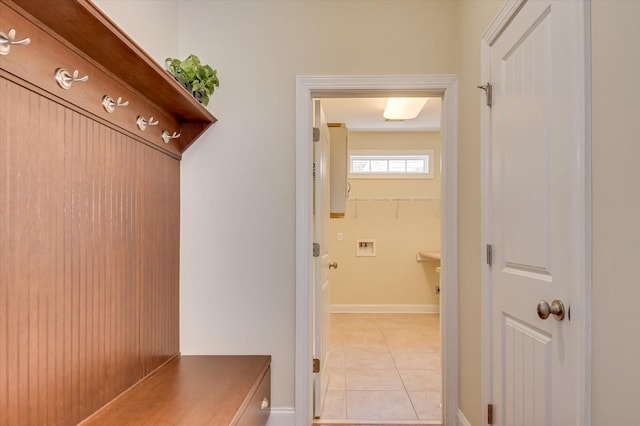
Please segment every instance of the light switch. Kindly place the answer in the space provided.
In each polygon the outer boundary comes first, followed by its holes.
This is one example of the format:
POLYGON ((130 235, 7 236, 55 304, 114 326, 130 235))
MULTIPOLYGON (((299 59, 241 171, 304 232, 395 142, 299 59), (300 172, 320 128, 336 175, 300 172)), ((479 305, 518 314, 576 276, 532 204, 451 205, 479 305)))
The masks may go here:
POLYGON ((337 233, 337 237, 338 241, 343 241, 343 233, 337 233))

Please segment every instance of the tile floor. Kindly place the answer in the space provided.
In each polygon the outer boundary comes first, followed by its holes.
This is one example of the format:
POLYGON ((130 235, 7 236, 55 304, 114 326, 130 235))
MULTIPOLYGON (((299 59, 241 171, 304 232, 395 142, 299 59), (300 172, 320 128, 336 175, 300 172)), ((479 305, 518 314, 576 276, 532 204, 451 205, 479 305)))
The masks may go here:
POLYGON ((391 421, 410 423, 420 421, 435 424, 441 424, 441 371, 439 314, 331 314, 331 340, 328 367, 329 380, 322 415, 319 422, 348 421, 352 422, 391 421))

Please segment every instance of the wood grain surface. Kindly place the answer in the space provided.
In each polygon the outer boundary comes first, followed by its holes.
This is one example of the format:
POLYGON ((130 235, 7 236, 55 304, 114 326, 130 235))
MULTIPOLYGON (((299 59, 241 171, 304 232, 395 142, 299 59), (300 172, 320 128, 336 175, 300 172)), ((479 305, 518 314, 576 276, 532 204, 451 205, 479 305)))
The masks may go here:
POLYGON ((0 78, 0 127, 0 325, 0 425, 75 424, 99 408, 178 352, 179 172, 178 161, 10 81, 0 78))
MULTIPOLYGON (((258 389, 263 377, 269 372, 270 356, 183 356, 173 360, 125 393, 81 424, 85 426, 119 425, 126 426, 153 425, 197 426, 201 425, 220 426, 243 424, 254 426, 264 424, 268 417, 268 411, 261 417, 251 414, 250 422, 246 423, 240 414, 249 408, 249 403, 257 398, 251 398, 258 389)), ((262 401, 262 394, 257 394, 258 400, 262 401)))

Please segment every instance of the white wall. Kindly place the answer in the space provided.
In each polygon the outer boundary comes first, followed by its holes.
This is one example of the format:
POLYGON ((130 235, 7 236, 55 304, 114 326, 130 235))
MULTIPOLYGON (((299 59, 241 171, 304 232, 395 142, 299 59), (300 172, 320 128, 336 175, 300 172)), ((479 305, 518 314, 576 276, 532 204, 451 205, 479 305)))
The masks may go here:
POLYGON ((187 152, 182 163, 181 346, 183 353, 265 353, 273 355, 272 398, 274 407, 292 407, 294 401, 295 255, 295 76, 315 74, 444 74, 457 72, 457 3, 449 1, 277 1, 189 1, 180 3, 180 52, 183 56, 193 51, 217 69, 221 83, 208 108, 221 120, 187 152))
POLYGON ((122 0, 94 0, 95 4, 100 8, 123 30, 155 60, 162 65, 167 57, 178 57, 178 47, 179 29, 177 24, 178 8, 178 0, 146 0, 142 1, 122 0))
POLYGON ((331 260, 338 263, 339 267, 331 272, 331 305, 380 305, 415 305, 434 310, 438 308, 440 298, 435 289, 439 284, 439 275, 434 269, 440 265, 439 261, 416 262, 417 251, 441 251, 440 201, 390 201, 356 202, 352 200, 359 198, 415 198, 440 197, 441 178, 440 169, 440 132, 349 132, 348 144, 350 150, 383 150, 416 149, 433 150, 434 174, 433 179, 360 179, 351 177, 349 181, 351 188, 344 218, 331 218, 330 237, 331 260), (356 257, 357 241, 363 238, 376 239, 376 257, 356 257), (342 233, 343 239, 338 241, 337 233, 342 233))
POLYGON ((638 43, 640 39, 640 1, 592 1, 592 63, 593 105, 592 109, 593 197, 593 365, 592 415, 594 425, 640 425, 640 411, 638 395, 640 347, 637 330, 640 323, 640 284, 638 276, 640 229, 640 195, 637 188, 640 177, 638 161, 640 157, 640 87, 637 83, 640 72, 640 51, 638 43))

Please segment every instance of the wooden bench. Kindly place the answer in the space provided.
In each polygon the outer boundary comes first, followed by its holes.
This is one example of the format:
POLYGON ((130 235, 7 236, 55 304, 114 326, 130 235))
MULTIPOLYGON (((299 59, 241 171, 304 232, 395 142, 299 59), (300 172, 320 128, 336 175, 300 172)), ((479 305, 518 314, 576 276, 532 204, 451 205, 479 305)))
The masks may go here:
POLYGON ((81 423, 83 426, 96 425, 225 425, 252 426, 265 425, 270 414, 270 356, 182 356, 175 358, 135 385, 81 423))

